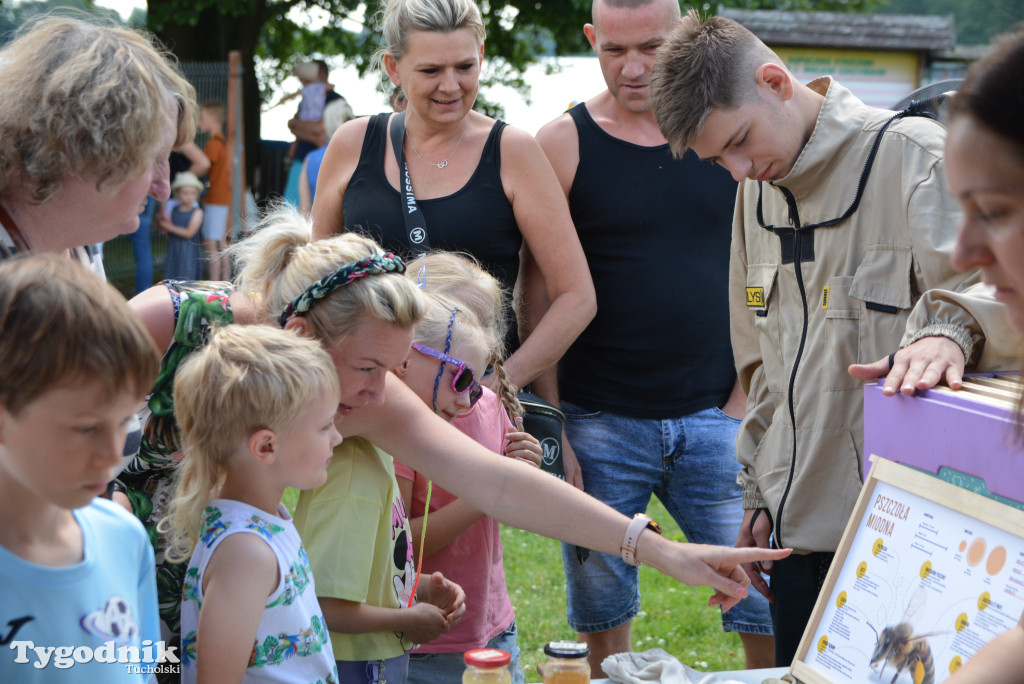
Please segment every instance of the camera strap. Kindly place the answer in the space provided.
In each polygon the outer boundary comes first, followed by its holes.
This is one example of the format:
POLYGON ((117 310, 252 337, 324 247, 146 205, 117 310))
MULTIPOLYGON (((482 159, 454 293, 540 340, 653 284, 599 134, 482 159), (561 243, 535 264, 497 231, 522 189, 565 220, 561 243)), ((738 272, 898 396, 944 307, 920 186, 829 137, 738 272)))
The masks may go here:
POLYGON ((428 234, 424 215, 416 200, 404 154, 405 122, 405 111, 392 116, 390 134, 393 148, 399 171, 399 180, 403 202, 402 211, 405 224, 407 240, 412 254, 417 257, 425 255, 430 249, 428 234))

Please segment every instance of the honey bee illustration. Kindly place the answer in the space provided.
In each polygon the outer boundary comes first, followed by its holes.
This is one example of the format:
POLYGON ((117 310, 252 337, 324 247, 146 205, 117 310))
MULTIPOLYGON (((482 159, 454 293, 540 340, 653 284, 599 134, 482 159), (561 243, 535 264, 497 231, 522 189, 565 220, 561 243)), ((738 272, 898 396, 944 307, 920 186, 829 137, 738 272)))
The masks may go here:
POLYGON ((913 684, 934 684, 935 672, 933 655, 927 638, 944 632, 914 634, 912 619, 926 601, 926 592, 924 588, 918 588, 911 597, 903 617, 899 623, 885 628, 879 633, 875 630, 877 638, 870 664, 872 670, 881 665, 877 672, 880 678, 887 664, 897 669, 890 683, 894 684, 903 670, 907 670, 911 677, 913 684))

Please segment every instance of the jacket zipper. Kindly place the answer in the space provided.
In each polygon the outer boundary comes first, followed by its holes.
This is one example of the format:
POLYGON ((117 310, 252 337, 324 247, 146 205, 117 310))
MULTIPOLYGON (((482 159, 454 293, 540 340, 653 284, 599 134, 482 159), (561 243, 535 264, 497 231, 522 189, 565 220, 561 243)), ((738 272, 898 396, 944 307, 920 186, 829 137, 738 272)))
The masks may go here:
POLYGON ((800 341, 792 369, 788 389, 788 406, 791 423, 792 437, 792 449, 791 460, 786 487, 780 501, 775 517, 775 534, 777 547, 782 548, 783 511, 794 480, 797 452, 797 440, 794 393, 796 378, 804 350, 808 331, 809 313, 801 263, 803 238, 806 232, 802 228, 795 198, 790 190, 782 186, 775 186, 784 193, 788 207, 790 221, 794 230, 794 267, 803 309, 803 322, 800 341))

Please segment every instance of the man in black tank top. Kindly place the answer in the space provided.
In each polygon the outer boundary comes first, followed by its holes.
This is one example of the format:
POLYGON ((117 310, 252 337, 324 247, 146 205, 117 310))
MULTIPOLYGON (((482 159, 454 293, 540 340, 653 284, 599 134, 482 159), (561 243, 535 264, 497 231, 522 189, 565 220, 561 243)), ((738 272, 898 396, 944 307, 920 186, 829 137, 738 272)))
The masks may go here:
MULTIPOLYGON (((737 384, 729 338, 728 289, 729 240, 736 185, 723 169, 700 163, 693 154, 674 161, 650 109, 648 80, 657 49, 680 20, 676 0, 593 0, 593 21, 584 30, 598 57, 609 89, 543 127, 537 136, 560 180, 593 276, 598 302, 597 316, 562 358, 557 380, 551 375, 534 381, 535 390, 547 396, 561 396, 570 448, 566 450, 566 479, 630 517, 645 510, 652 494, 659 496, 691 542, 734 545, 743 515, 734 442, 746 401, 737 384)), ((563 545, 570 624, 590 646, 593 676, 601 676, 600 662, 609 655, 630 650, 630 620, 640 610, 637 569, 616 556, 593 552, 583 563, 575 547, 563 545)), ((748 668, 773 666, 774 650, 767 600, 753 590, 749 597, 722 616, 725 630, 741 632, 748 668)))

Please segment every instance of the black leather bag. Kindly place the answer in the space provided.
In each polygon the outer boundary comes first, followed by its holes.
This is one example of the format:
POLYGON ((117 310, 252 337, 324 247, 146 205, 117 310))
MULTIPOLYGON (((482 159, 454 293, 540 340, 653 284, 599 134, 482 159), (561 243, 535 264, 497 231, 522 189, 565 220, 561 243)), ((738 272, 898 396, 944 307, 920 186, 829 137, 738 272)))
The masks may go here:
POLYGON ((565 480, 562 450, 562 436, 565 419, 563 412, 557 407, 536 395, 525 391, 520 391, 518 398, 524 410, 523 423, 523 430, 531 434, 540 442, 543 452, 541 468, 561 479, 565 480))

